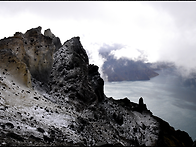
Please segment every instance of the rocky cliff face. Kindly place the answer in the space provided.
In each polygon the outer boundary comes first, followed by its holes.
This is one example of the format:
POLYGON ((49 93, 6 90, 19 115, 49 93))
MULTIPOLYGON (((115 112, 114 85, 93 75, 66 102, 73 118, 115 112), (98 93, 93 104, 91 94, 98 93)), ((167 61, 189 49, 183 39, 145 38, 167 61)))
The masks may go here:
POLYGON ((182 131, 176 131, 168 124, 159 118, 155 117, 150 111, 144 103, 141 97, 138 104, 131 102, 126 98, 120 100, 116 100, 106 97, 103 90, 104 82, 99 73, 96 65, 89 64, 88 57, 80 42, 80 37, 74 37, 67 41, 62 46, 59 39, 55 46, 54 36, 50 31, 46 31, 45 35, 41 35, 41 27, 31 29, 24 34, 20 33, 16 33, 13 37, 7 38, 0 40, 0 55, 1 59, 0 66, 0 145, 49 145, 68 145, 99 146, 103 145, 146 146, 157 146, 164 145, 168 146, 173 145, 184 146, 192 144, 192 141, 188 134, 182 131))
POLYGON ((88 68, 89 64, 88 57, 79 40, 79 37, 75 37, 65 42, 61 48, 54 54, 54 62, 50 77, 50 87, 49 92, 54 98, 57 94, 57 103, 62 104, 66 103, 65 97, 67 97, 75 99, 76 98, 86 102, 95 101, 96 97, 96 96, 91 87, 88 78, 88 68), (58 95, 63 95, 63 97, 58 97, 58 95))
POLYGON ((46 82, 48 80, 53 63, 53 55, 55 50, 55 46, 53 43, 52 38, 45 36, 41 33, 41 27, 37 27, 39 28, 28 30, 25 34, 19 33, 20 32, 15 33, 13 37, 6 38, 1 40, 0 43, 0 49, 11 49, 13 54, 20 60, 24 63, 25 63, 33 77, 40 81, 46 82))

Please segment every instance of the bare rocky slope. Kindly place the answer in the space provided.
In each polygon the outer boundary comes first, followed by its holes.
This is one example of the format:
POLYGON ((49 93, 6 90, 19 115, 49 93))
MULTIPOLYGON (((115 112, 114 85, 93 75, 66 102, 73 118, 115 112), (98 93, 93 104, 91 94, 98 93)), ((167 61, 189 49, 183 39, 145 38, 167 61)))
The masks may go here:
POLYGON ((66 146, 102 146, 106 145, 119 146, 191 146, 193 142, 189 135, 185 131, 176 130, 163 120, 153 115, 143 102, 141 97, 138 104, 131 102, 126 98, 119 100, 115 100, 106 96, 103 90, 104 82, 98 71, 98 66, 89 64, 88 56, 80 42, 80 37, 74 37, 67 41, 62 45, 59 38, 52 34, 49 29, 45 31, 44 36, 41 32, 41 27, 28 30, 25 34, 17 32, 14 36, 0 40, 0 145, 10 145, 31 146, 40 145, 55 146, 59 145, 66 146))

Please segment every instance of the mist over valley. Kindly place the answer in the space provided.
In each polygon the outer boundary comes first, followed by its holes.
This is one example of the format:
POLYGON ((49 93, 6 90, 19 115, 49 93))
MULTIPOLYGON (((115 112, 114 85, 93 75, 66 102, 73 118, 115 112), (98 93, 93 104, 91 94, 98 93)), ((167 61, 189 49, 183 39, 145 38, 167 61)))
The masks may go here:
MULTIPOLYGON (((134 57, 131 57, 132 51, 135 52, 132 48, 129 49, 130 51, 121 56, 114 51, 118 51, 121 50, 125 47, 124 46, 120 44, 109 45, 105 44, 98 51, 97 53, 96 51, 92 57, 91 54, 89 54, 91 63, 94 60, 95 54, 96 53, 100 64, 99 69, 103 79, 110 82, 115 81, 129 81, 148 80, 159 75, 159 71, 163 74, 167 74, 177 78, 178 84, 191 88, 195 88, 196 86, 196 68, 189 68, 185 66, 178 66, 180 65, 174 62, 164 60, 155 62, 148 62, 148 60, 147 56, 144 52, 144 51, 137 49, 138 53, 138 55, 134 57)), ((89 53, 88 50, 87 49, 87 53, 89 53)))

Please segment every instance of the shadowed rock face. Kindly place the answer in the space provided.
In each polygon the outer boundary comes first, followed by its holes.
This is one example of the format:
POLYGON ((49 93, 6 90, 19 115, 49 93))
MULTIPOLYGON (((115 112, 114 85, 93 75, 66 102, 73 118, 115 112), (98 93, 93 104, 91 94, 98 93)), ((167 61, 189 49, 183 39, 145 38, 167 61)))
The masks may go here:
MULTIPOLYGON (((75 37, 65 42, 63 46, 54 54, 54 62, 50 77, 50 93, 56 96, 59 92, 60 93, 69 97, 70 98, 77 98, 85 102, 95 101, 98 98, 92 90, 88 79, 88 63, 89 65, 88 57, 80 42, 79 37, 75 37)), ((67 101, 65 101, 62 97, 62 99, 58 99, 58 103, 62 104, 67 101)))
POLYGON ((100 73, 98 71, 99 67, 95 65, 90 64, 89 66, 88 75, 89 80, 93 88, 95 93, 96 93, 97 96, 99 101, 105 100, 104 99, 105 95, 104 94, 104 89, 103 91, 104 87, 104 80, 100 77, 100 73))
POLYGON ((25 146, 30 145, 34 146, 37 145, 41 146, 45 145, 50 146, 71 146, 75 145, 84 146, 104 146, 108 145, 113 146, 159 146, 163 145, 168 146, 172 145, 183 146, 188 146, 192 144, 192 140, 186 132, 180 131, 175 131, 169 124, 157 117, 153 116, 144 103, 144 99, 140 97, 139 104, 131 102, 128 98, 117 100, 106 97, 103 90, 104 82, 98 71, 98 66, 89 64, 88 57, 80 42, 80 37, 74 37, 64 43, 62 47, 58 48, 54 44, 54 36, 50 31, 46 31, 45 36, 41 34, 41 27, 29 30, 25 34, 17 33, 12 37, 0 40, 0 145, 14 145, 25 146), (31 81, 33 86, 31 87, 31 81))
POLYGON ((39 28, 28 30, 24 35, 24 47, 26 52, 26 56, 23 59, 23 60, 27 65, 33 77, 40 81, 47 82, 53 63, 53 55, 55 48, 54 44, 52 43, 52 39, 41 34, 41 27, 37 27, 39 28))
POLYGON ((52 38, 53 43, 55 46, 55 51, 56 51, 61 47, 62 47, 61 41, 60 41, 59 37, 57 37, 52 33, 50 29, 48 29, 44 31, 44 35, 49 37, 52 38))

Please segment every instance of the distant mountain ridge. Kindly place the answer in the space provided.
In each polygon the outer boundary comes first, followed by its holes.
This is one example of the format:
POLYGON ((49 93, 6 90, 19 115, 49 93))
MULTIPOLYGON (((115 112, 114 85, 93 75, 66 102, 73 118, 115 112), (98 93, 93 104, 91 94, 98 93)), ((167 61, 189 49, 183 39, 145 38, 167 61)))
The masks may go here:
POLYGON ((162 70, 168 71, 165 73, 178 77, 179 83, 184 86, 187 87, 192 88, 196 88, 196 71, 193 69, 189 72, 190 73, 185 76, 181 75, 183 74, 183 69, 179 69, 175 64, 176 63, 168 62, 158 62, 154 63, 148 63, 148 66, 153 69, 153 70, 158 72, 158 71, 160 72, 162 70))
POLYGON ((150 78, 160 75, 157 73, 145 63, 142 61, 136 61, 125 58, 116 59, 113 54, 112 56, 109 51, 100 51, 100 55, 104 58, 106 59, 102 67, 103 73, 107 76, 107 80, 110 82, 115 81, 131 81, 146 80, 150 80, 150 78))

